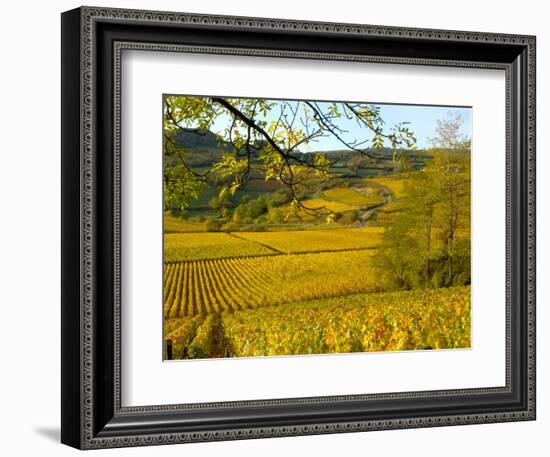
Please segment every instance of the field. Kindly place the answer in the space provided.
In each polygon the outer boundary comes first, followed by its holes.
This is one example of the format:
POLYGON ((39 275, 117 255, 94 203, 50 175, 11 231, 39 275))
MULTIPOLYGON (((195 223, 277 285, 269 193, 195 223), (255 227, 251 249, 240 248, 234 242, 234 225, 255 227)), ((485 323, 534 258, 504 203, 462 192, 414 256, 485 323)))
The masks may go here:
POLYGON ((166 335, 173 343, 175 357, 195 358, 232 356, 241 357, 280 355, 411 350, 470 347, 470 321, 469 286, 443 290, 424 290, 375 294, 357 294, 328 299, 291 303, 249 311, 223 312, 217 315, 201 316, 166 320, 166 335))
POLYGON ((387 204, 377 210, 377 217, 376 221, 379 226, 390 226, 393 222, 399 215, 401 211, 403 206, 402 201, 398 200, 387 204))
MULTIPOLYGON (((377 227, 343 227, 336 224, 322 224, 312 216, 304 217, 301 222, 285 223, 257 231, 206 232, 206 223, 165 216, 165 236, 164 301, 165 339, 171 343, 173 358, 211 358, 433 349, 470 347, 470 325, 469 286, 462 287, 381 293, 376 267, 378 251, 385 231, 403 211, 407 188, 407 178, 400 176, 370 178, 354 187, 337 187, 325 190, 322 196, 303 201, 309 207, 322 207, 343 213, 360 210, 369 213, 375 212, 377 227)), ((470 237, 466 229, 460 229, 457 235, 470 237)))
POLYGON ((164 303, 165 339, 171 341, 173 358, 208 358, 408 350, 470 347, 470 327, 469 287, 401 292, 379 293, 375 268, 376 248, 380 242, 384 227, 263 232, 165 234, 166 252, 170 252, 172 261, 164 264, 164 303))
POLYGON ((239 257, 258 255, 267 255, 274 254, 274 251, 259 244, 224 233, 167 233, 164 237, 164 258, 165 262, 177 262, 204 259, 239 257))
POLYGON ((375 248, 380 242, 383 229, 376 227, 370 227, 366 228, 335 229, 329 230, 308 230, 289 232, 240 232, 235 236, 251 241, 257 242, 274 250, 285 253, 319 252, 330 251, 365 249, 375 248))
POLYGON ((205 225, 206 224, 193 221, 183 219, 171 216, 168 214, 164 214, 164 233, 176 233, 199 232, 203 232, 206 230, 205 225))
POLYGON ((377 192, 363 193, 354 188, 346 187, 341 188, 334 188, 324 191, 324 196, 329 199, 337 201, 346 204, 360 207, 373 206, 379 205, 384 203, 384 198, 377 192))
POLYGON ((252 179, 246 184, 245 189, 247 191, 272 192, 283 187, 283 185, 278 181, 274 180, 270 180, 266 181, 265 179, 252 179))
POLYGON ((356 102, 285 100, 211 96, 165 95, 163 103, 163 318, 164 360, 464 348, 470 347, 471 219, 471 173, 470 108, 431 108, 430 120, 438 111, 437 120, 421 128, 419 122, 427 122, 423 106, 408 105, 394 125, 386 124, 387 109, 381 105, 356 102), (416 138, 415 129, 423 135, 434 129, 432 137, 416 138))
POLYGON ((401 175, 394 177, 374 177, 367 182, 376 183, 387 188, 391 190, 395 197, 399 199, 406 195, 406 186, 408 181, 406 177, 401 175))
POLYGON ((284 303, 331 297, 374 290, 376 283, 370 262, 371 252, 362 251, 354 251, 291 255, 263 256, 229 259, 215 259, 169 264, 165 266, 164 277, 164 313, 166 318, 180 317, 199 314, 208 314, 278 305, 284 303))
POLYGON ((356 209, 356 207, 350 204, 345 203, 338 201, 329 200, 321 198, 313 198, 304 201, 303 203, 305 207, 313 209, 320 209, 322 208, 330 211, 339 212, 343 212, 352 211, 356 209))

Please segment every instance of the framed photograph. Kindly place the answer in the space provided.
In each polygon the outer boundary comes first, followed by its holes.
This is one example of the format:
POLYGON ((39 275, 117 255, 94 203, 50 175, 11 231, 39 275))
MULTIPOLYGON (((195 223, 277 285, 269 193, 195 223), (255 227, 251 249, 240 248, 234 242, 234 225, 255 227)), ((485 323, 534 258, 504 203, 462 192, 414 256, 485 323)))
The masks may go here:
POLYGON ((84 449, 529 420, 535 419, 535 37, 498 34, 82 7, 62 14, 62 443, 84 449))

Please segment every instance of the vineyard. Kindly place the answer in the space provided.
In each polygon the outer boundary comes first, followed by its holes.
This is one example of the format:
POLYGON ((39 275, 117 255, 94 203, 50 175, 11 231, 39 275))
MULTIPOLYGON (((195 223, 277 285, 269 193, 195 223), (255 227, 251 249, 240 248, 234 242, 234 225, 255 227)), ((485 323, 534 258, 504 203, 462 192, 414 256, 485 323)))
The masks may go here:
POLYGON ((210 314, 277 305, 285 303, 338 296, 374 290, 376 283, 371 265, 371 252, 362 250, 353 251, 292 255, 262 256, 227 259, 214 259, 166 264, 164 274, 164 318, 172 318, 202 314, 210 314))
POLYGON ((421 113, 427 106, 407 105, 401 115, 387 112, 400 106, 342 102, 178 95, 163 96, 163 317, 164 359, 190 359, 462 348, 470 347, 471 216, 471 108, 462 107, 454 109, 432 106, 429 117, 421 113), (396 122, 386 126, 386 115, 396 122))
POLYGON ((204 358, 229 356, 244 357, 303 354, 338 353, 463 348, 470 348, 470 287, 458 287, 441 290, 424 290, 375 294, 358 294, 305 302, 289 303, 280 306, 231 312, 227 311, 214 315, 169 319, 165 323, 166 338, 172 341, 175 358, 204 358))
POLYGON ((383 228, 377 227, 368 227, 366 228, 340 229, 324 230, 308 230, 288 232, 242 232, 238 234, 238 237, 251 241, 257 242, 272 249, 286 253, 314 252, 331 251, 365 249, 371 249, 376 247, 380 242, 383 231, 383 228))
MULTIPOLYGON (((180 359, 269 356, 311 354, 462 348, 470 347, 470 286, 380 293, 381 281, 375 264, 385 231, 414 201, 407 197, 408 179, 402 176, 367 178, 365 187, 352 188, 346 187, 325 190, 322 198, 312 198, 305 202, 308 206, 344 212, 379 205, 376 209, 376 226, 339 228, 313 226, 302 230, 204 232, 206 226, 197 222, 165 218, 164 255, 164 339, 170 342, 170 357, 180 359)), ((469 227, 456 229, 456 237, 469 239, 469 227)), ((442 229, 433 226, 436 236, 442 229)))
POLYGON ((274 251, 259 244, 240 238, 234 237, 229 234, 215 232, 217 233, 167 233, 164 237, 164 258, 165 262, 176 262, 218 258, 243 257, 257 255, 267 255, 274 254, 274 251))
POLYGON ((470 323, 469 287, 401 292, 377 293, 376 252, 384 231, 384 227, 269 232, 207 233, 165 233, 164 302, 165 340, 170 340, 173 358, 247 357, 255 356, 451 348, 469 347, 470 323))

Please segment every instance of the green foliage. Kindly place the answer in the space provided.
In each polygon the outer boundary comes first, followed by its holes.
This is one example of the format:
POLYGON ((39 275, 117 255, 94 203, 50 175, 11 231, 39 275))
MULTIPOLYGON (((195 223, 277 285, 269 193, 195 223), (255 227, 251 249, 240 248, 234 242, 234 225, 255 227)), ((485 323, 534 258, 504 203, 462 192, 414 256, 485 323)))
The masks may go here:
POLYGON ((284 213, 280 208, 276 207, 273 207, 269 209, 267 216, 267 221, 272 224, 281 223, 284 221, 285 214, 284 213))
POLYGON ((343 216, 343 214, 339 212, 333 212, 331 222, 337 222, 341 220, 343 216))
POLYGON ((235 209, 233 214, 232 221, 237 224, 247 223, 248 224, 253 223, 256 218, 263 214, 268 210, 268 206, 266 197, 261 196, 256 199, 251 199, 244 203, 239 204, 235 209))
POLYGON ((354 210, 346 214, 347 219, 352 223, 358 221, 359 219, 360 214, 358 210, 354 210))
POLYGON ((196 179, 190 170, 182 165, 164 168, 164 206, 165 210, 175 209, 181 211, 188 207, 191 201, 199 198, 201 192, 204 186, 204 183, 196 179))
POLYGON ((222 210, 223 208, 227 208, 231 205, 230 200, 228 196, 224 197, 222 197, 218 195, 219 196, 213 196, 213 197, 209 199, 208 204, 209 207, 214 210, 222 210))
POLYGON ((206 223, 205 228, 206 226, 206 231, 211 232, 213 232, 220 231, 221 227, 221 223, 219 221, 213 220, 208 220, 206 223))
MULTIPOLYGON (((372 148, 380 149, 389 146, 394 152, 395 165, 403 167, 407 164, 405 149, 414 149, 416 140, 405 121, 386 129, 378 106, 358 103, 324 103, 301 101, 210 97, 166 96, 164 100, 164 144, 166 160, 165 167, 165 208, 186 208, 192 199, 197 199, 205 182, 219 190, 219 202, 211 199, 210 206, 216 210, 223 206, 222 202, 232 196, 245 185, 254 173, 285 186, 290 196, 283 201, 275 199, 272 206, 278 206, 293 201, 299 210, 304 195, 310 191, 309 186, 313 183, 318 187, 331 178, 331 162, 324 153, 304 154, 318 138, 333 136, 346 148, 364 156, 367 162, 374 157, 372 148), (180 144, 193 144, 178 141, 182 133, 208 136, 209 144, 217 140, 222 151, 221 156, 210 168, 202 172, 195 172, 190 165, 189 152, 180 144), (364 128, 364 138, 346 138, 346 131, 339 122, 343 119, 354 119, 364 128), (210 131, 221 118, 227 118, 224 129, 214 134, 210 131)), ((238 220, 253 220, 256 216, 244 214, 241 209, 234 218, 238 220)), ((323 212, 315 208, 314 212, 323 212)))
POLYGON ((424 170, 411 174, 404 192, 405 196, 399 201, 401 210, 392 218, 392 224, 387 227, 379 253, 378 267, 389 288, 403 288, 407 289, 431 287, 445 287, 470 284, 470 153, 431 151, 434 158, 424 170))
POLYGON ((270 194, 267 202, 269 207, 278 207, 285 204, 290 202, 293 199, 289 191, 285 189, 278 189, 278 190, 270 194))
POLYGON ((208 206, 213 209, 216 210, 220 209, 221 206, 219 197, 215 197, 217 196, 213 197, 208 201, 208 206))

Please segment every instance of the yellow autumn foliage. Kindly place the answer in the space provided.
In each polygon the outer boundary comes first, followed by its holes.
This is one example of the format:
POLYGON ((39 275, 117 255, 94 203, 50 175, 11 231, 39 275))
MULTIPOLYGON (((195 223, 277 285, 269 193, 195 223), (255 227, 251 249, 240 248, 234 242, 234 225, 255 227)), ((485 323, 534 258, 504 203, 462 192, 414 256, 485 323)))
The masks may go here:
POLYGON ((164 314, 166 318, 172 318, 202 314, 210 314, 276 305, 292 302, 331 297, 375 290, 376 282, 371 261, 372 253, 367 250, 290 255, 264 256, 228 259, 213 259, 169 264, 165 264, 164 281, 164 314))
POLYGON ((315 252, 362 249, 368 249, 377 247, 380 243, 384 229, 381 227, 367 227, 363 228, 342 229, 322 230, 310 230, 278 232, 241 232, 235 235, 244 239, 260 243, 278 251, 286 253, 315 252))
POLYGON ((351 295, 303 303, 290 303, 276 307, 222 314, 222 323, 225 337, 233 355, 238 357, 338 353, 463 348, 470 348, 470 286, 453 288, 409 291, 388 293, 351 295))

